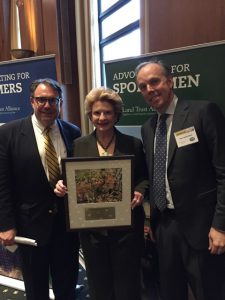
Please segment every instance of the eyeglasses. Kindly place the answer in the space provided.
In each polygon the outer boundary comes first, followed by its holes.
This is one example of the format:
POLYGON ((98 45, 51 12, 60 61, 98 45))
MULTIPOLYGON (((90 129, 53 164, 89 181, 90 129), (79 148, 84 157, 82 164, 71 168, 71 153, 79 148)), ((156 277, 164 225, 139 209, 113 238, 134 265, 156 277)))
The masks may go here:
POLYGON ((33 97, 38 104, 39 105, 43 106, 48 102, 49 105, 51 106, 55 106, 59 103, 60 99, 61 98, 53 97, 49 98, 45 97, 33 97))

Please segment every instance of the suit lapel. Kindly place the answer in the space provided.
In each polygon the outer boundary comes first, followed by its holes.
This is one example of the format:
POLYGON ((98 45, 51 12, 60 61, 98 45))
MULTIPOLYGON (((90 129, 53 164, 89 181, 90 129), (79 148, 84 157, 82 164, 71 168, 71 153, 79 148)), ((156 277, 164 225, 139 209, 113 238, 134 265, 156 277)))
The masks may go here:
POLYGON ((37 143, 31 119, 31 117, 26 117, 28 118, 23 119, 21 126, 20 135, 20 147, 21 147, 20 151, 25 151, 30 154, 27 155, 32 155, 33 159, 36 160, 38 168, 39 168, 36 173, 40 176, 44 176, 45 177, 42 177, 47 179, 46 174, 44 170, 39 152, 37 143))
POLYGON ((86 136, 82 137, 81 142, 80 144, 80 141, 76 147, 76 141, 75 143, 75 147, 74 152, 75 150, 75 156, 82 157, 80 156, 94 157, 98 157, 99 155, 96 139, 95 135, 95 131, 92 132, 92 133, 86 136))
POLYGON ((61 134, 61 136, 64 142, 67 152, 67 156, 68 156, 72 155, 71 150, 71 146, 70 148, 68 142, 70 138, 68 131, 68 129, 67 131, 64 125, 64 128, 60 120, 61 119, 57 119, 57 123, 61 134))
POLYGON ((176 141, 174 135, 174 133, 184 128, 184 123, 187 117, 188 113, 189 109, 188 111, 189 106, 187 101, 178 100, 174 114, 173 119, 171 131, 169 144, 168 159, 168 167, 170 163, 177 147, 176 141))
POLYGON ((154 138, 157 121, 157 114, 154 114, 143 126, 142 131, 142 135, 144 146, 145 151, 146 155, 147 163, 149 170, 150 181, 151 181, 153 174, 153 168, 154 148, 154 138))
POLYGON ((122 134, 115 128, 116 140, 114 152, 114 156, 117 156, 124 155, 125 152, 126 154, 127 146, 125 142, 124 144, 124 138, 122 134))
POLYGON ((23 120, 23 122, 21 128, 21 138, 25 137, 25 140, 29 146, 29 148, 33 148, 33 152, 39 156, 38 148, 37 144, 33 127, 31 119, 31 116, 28 117, 23 120))
POLYGON ((96 134, 94 130, 88 137, 87 135, 87 142, 88 140, 87 147, 88 145, 88 150, 91 156, 99 156, 98 147, 97 148, 97 143, 95 135, 96 134))
POLYGON ((156 113, 150 120, 150 130, 147 131, 147 135, 148 135, 147 137, 150 142, 148 145, 146 145, 148 149, 152 162, 153 162, 154 152, 154 142, 155 132, 157 124, 158 115, 156 113))

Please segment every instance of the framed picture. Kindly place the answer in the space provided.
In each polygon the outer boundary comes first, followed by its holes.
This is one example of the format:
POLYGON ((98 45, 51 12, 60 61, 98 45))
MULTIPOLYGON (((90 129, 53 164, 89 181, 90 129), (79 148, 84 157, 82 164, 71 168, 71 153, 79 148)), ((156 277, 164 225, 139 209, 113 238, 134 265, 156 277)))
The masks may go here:
POLYGON ((69 231, 80 229, 131 226, 131 199, 133 192, 133 165, 134 155, 127 155, 127 156, 83 158, 70 158, 62 159, 63 180, 68 189, 66 196, 66 205, 67 225, 69 231))

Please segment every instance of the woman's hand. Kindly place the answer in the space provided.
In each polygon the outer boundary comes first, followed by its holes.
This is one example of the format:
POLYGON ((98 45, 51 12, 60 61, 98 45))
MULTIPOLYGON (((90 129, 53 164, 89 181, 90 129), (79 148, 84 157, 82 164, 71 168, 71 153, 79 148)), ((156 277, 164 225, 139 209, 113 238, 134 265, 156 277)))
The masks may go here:
POLYGON ((134 194, 134 196, 131 202, 131 208, 133 209, 137 206, 141 205, 143 202, 144 197, 143 196, 140 192, 135 191, 134 194))
POLYGON ((55 194, 59 197, 61 197, 65 196, 65 195, 68 191, 66 186, 63 184, 63 180, 59 180, 56 185, 54 190, 55 194))

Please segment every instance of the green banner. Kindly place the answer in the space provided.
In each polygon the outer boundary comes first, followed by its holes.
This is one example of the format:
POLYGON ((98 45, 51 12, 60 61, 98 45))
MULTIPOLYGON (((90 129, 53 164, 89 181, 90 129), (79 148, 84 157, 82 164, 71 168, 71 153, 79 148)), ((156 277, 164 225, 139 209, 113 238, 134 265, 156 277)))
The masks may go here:
POLYGON ((207 100, 218 103, 225 114, 225 84, 225 41, 215 43, 212 43, 189 47, 169 50, 168 51, 156 52, 136 57, 115 61, 105 62, 105 66, 106 82, 107 86, 119 93, 124 102, 123 115, 118 125, 125 126, 134 126, 143 124, 152 112, 151 108, 146 104, 135 82, 135 74, 134 70, 139 63, 150 60, 155 57, 164 61, 171 67, 174 83, 174 91, 177 96, 183 99, 202 100, 207 100))

